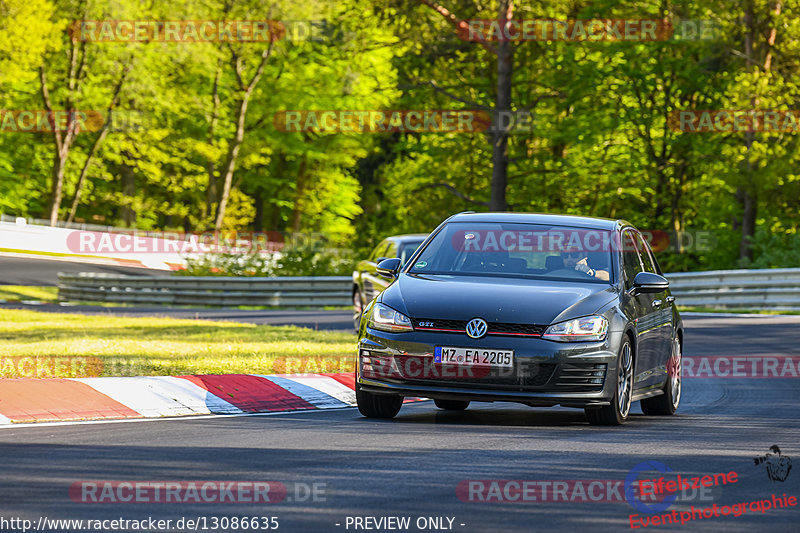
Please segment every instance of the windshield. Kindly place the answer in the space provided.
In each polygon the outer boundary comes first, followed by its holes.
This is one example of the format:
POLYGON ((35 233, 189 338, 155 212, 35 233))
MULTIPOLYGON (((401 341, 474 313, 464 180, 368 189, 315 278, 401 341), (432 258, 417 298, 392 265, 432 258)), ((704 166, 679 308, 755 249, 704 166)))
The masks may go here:
POLYGON ((549 279, 563 281, 614 282, 612 265, 613 231, 536 224, 469 222, 451 222, 446 225, 428 244, 406 272, 413 274, 470 275, 549 279))

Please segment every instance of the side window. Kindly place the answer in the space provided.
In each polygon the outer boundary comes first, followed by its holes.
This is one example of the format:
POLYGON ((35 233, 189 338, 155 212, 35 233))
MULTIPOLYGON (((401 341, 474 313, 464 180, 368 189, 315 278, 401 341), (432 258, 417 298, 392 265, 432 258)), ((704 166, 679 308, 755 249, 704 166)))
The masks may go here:
POLYGON ((636 236, 636 243, 639 250, 643 265, 646 272, 654 273, 658 273, 653 259, 649 250, 649 247, 646 242, 643 238, 641 234, 637 233, 636 236))
POLYGON ((388 258, 393 258, 398 257, 398 246, 396 241, 389 241, 387 249, 381 254, 388 258))
POLYGON ((412 254, 414 253, 421 243, 422 242, 410 242, 412 243, 407 243, 400 248, 399 256, 401 260, 401 265, 405 265, 405 264, 412 254))
POLYGON ((379 257, 385 257, 384 251, 385 251, 388 245, 388 241, 383 241, 377 245, 370 256, 370 261, 375 261, 379 257))
POLYGON ((629 230, 623 231, 621 247, 622 259, 622 268, 625 278, 625 284, 626 290, 630 288, 636 275, 643 270, 638 251, 634 242, 633 233, 629 230))

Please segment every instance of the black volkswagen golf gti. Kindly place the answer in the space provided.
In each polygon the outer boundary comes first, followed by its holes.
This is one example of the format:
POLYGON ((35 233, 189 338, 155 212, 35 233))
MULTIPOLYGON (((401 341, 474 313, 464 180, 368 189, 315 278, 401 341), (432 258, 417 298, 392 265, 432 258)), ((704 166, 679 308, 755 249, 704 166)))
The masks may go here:
POLYGON ((440 409, 465 410, 471 401, 511 401, 533 406, 583 407, 591 424, 621 425, 628 418, 632 402, 639 401, 646 415, 672 415, 677 409, 681 393, 682 322, 660 268, 643 236, 626 221, 583 217, 519 213, 459 213, 442 222, 401 269, 397 257, 380 262, 380 274, 396 279, 365 308, 359 332, 356 393, 359 410, 366 417, 392 418, 400 411, 404 397, 431 397, 440 409))

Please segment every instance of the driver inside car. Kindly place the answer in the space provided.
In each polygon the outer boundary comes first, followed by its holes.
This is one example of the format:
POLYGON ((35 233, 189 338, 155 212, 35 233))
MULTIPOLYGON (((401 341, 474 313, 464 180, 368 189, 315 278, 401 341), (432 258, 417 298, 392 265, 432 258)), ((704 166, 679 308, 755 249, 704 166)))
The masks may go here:
POLYGON ((574 248, 570 248, 561 251, 560 253, 564 268, 567 270, 576 270, 582 272, 588 276, 596 278, 600 280, 608 281, 610 277, 609 271, 601 269, 594 269, 588 265, 588 256, 587 252, 574 248))

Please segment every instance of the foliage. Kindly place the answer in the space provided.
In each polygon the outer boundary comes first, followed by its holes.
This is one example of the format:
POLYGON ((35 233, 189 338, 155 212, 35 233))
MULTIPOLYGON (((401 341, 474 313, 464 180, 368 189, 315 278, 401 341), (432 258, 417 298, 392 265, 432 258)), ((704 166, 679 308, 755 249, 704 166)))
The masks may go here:
POLYGON ((206 254, 186 258, 186 269, 175 272, 179 275, 198 276, 254 276, 265 277, 288 276, 351 276, 357 259, 351 250, 331 248, 318 243, 314 245, 289 247, 276 254, 262 254, 257 252, 243 253, 206 254))
MULTIPOLYGON (((273 120, 280 111, 312 109, 377 110, 488 109, 496 103, 498 58, 483 45, 458 39, 449 21, 430 6, 436 3, 461 19, 495 19, 499 0, 331 0, 258 2, 251 0, 143 4, 132 0, 0 0, 0 110, 43 109, 40 66, 55 104, 107 112, 116 82, 126 73, 112 116, 119 118, 86 166, 98 132, 79 133, 65 158, 59 219, 67 219, 75 202, 75 220, 152 229, 203 231, 213 228, 223 193, 226 164, 235 162, 223 228, 325 234, 329 248, 349 251, 286 250, 282 272, 345 272, 351 257, 362 257, 386 235, 429 231, 455 211, 488 209, 492 171, 492 138, 486 133, 280 131, 273 120), (266 19, 327 21, 322 40, 282 39, 275 42, 249 101, 240 140, 236 123, 243 97, 241 80, 252 79, 268 43, 73 42, 63 28, 76 18, 133 20, 266 19), (85 54, 86 67, 71 81, 71 55, 85 54)), ((712 249, 659 252, 666 271, 797 264, 800 220, 800 137, 797 132, 687 132, 671 127, 670 116, 681 109, 798 109, 800 82, 800 13, 796 2, 769 0, 676 0, 665 3, 640 0, 512 1, 515 19, 667 19, 679 27, 682 20, 712 20, 716 29, 710 39, 673 39, 665 41, 530 41, 513 43, 512 109, 534 114, 533 129, 510 135, 507 195, 510 210, 579 214, 626 219, 644 229, 670 232, 709 231, 716 237, 712 249)), ((51 134, 3 131, 0 135, 0 212, 47 219, 52 196, 55 144, 51 134)), ((194 261, 189 271, 277 273, 277 263, 258 258, 221 256, 194 261)))

